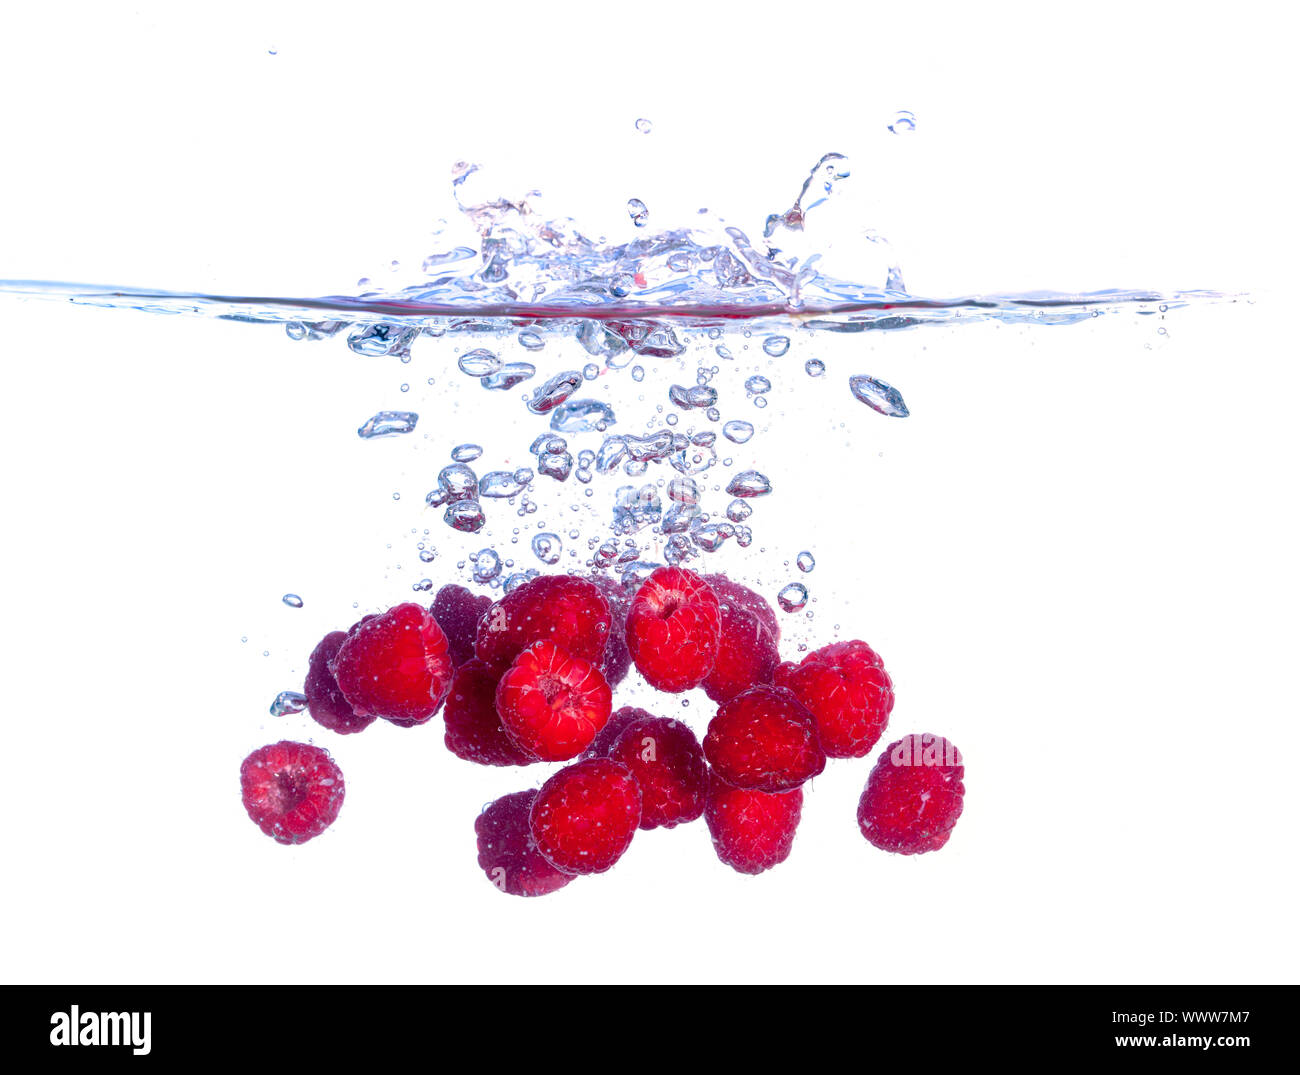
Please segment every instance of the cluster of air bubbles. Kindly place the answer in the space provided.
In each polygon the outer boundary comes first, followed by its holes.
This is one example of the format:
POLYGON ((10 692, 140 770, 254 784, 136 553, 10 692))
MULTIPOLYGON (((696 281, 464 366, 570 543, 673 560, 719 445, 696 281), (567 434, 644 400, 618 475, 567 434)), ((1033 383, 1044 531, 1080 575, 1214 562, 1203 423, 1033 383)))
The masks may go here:
POLYGON ((849 381, 851 391, 854 397, 879 413, 893 417, 908 417, 909 411, 900 393, 884 381, 865 375, 854 375, 849 381))
POLYGON ((269 708, 270 716, 279 717, 300 713, 307 707, 307 699, 304 694, 294 691, 281 691, 275 698, 269 708))
POLYGON ((410 433, 415 429, 419 415, 413 412, 397 411, 380 411, 373 415, 356 431, 363 440, 410 433))
POLYGON ((285 593, 280 600, 287 606, 293 608, 303 608, 303 599, 298 595, 294 593, 285 593))

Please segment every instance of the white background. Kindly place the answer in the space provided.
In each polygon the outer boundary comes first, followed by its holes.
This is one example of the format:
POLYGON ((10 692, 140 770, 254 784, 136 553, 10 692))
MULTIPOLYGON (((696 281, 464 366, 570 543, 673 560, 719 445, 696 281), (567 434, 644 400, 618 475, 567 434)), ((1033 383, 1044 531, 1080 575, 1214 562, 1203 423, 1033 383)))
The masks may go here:
MULTIPOLYGON (((1294 981, 1296 615, 1294 244, 1292 21, 1275 5, 790 5, 752 4, 730 15, 699 4, 378 5, 48 5, 8 14, 1 74, 0 276, 261 292, 336 293, 395 258, 419 262, 455 159, 479 159, 616 235, 628 196, 645 198, 658 225, 705 204, 742 223, 786 207, 811 162, 831 148, 849 154, 916 293, 942 295, 1028 288, 1197 287, 1253 291, 1253 302, 1052 328, 977 327, 818 343, 831 370, 823 383, 803 377, 803 339, 774 373, 774 407, 752 448, 778 487, 747 556, 731 548, 718 565, 774 590, 801 546, 817 552, 815 619, 788 636, 863 635, 884 653, 900 693, 891 730, 948 733, 967 756, 967 811, 947 849, 915 860, 881 855, 862 843, 852 814, 868 765, 836 762, 809 792, 794 855, 770 875, 745 879, 715 863, 703 826, 640 835, 616 870, 537 901, 496 894, 475 867, 471 821, 482 803, 542 778, 536 771, 474 771, 442 750, 438 722, 414 732, 383 725, 346 740, 265 715, 274 692, 300 685, 305 655, 323 632, 410 593, 418 503, 451 444, 477 438, 514 463, 529 439, 451 375, 446 351, 418 350, 410 368, 356 358, 339 342, 294 345, 269 328, 4 301, 5 580, 4 978, 16 981, 834 980, 925 981, 1294 981), (350 790, 331 832, 300 849, 274 846, 242 816, 234 774, 245 752, 277 736, 314 736, 341 760, 350 790), (888 423, 847 398, 844 375, 869 371, 903 388, 914 416, 888 423), (363 445, 352 431, 373 410, 410 403, 422 412, 421 437, 363 445), (919 129, 904 142, 883 130, 897 108, 915 111, 919 129)), ((469 549, 434 522, 439 585, 469 549)), ((492 537, 505 550, 512 517, 492 537)))

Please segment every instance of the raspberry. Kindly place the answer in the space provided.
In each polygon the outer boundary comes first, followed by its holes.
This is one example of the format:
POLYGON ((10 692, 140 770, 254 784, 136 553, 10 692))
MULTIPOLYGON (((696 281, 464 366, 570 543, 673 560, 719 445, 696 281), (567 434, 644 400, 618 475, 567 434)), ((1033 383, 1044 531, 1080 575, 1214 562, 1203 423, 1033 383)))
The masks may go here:
POLYGON ((823 771, 827 759, 819 743, 813 717, 790 692, 775 687, 759 685, 743 692, 720 707, 710 724, 703 743, 704 753, 717 775, 734 787, 772 792, 786 791, 797 787, 823 771))
POLYGON ((631 666, 631 657, 628 651, 626 637, 626 622, 632 595, 621 583, 607 576, 597 573, 589 578, 606 599, 610 610, 611 622, 607 645, 602 666, 602 671, 611 688, 616 688, 626 676, 631 666))
POLYGON ((698 819, 703 812, 708 778, 708 767, 698 740, 688 726, 666 718, 646 716, 633 719, 624 729, 610 750, 608 757, 627 766, 640 786, 642 794, 641 829, 671 827, 698 819))
POLYGON ((744 874, 758 874, 782 862, 789 856, 800 817, 803 797, 800 788, 780 794, 734 788, 711 772, 704 815, 717 856, 725 864, 744 874))
POLYGON ((872 770, 858 806, 857 817, 863 836, 873 845, 882 850, 908 855, 938 850, 946 844, 963 809, 964 769, 959 750, 944 737, 927 734, 909 735, 887 747, 872 770))
POLYGON ((706 582, 693 572, 678 567, 660 567, 652 573, 637 592, 629 609, 626 631, 627 644, 635 665, 650 685, 661 691, 679 693, 699 685, 713 668, 718 650, 721 622, 718 598, 706 582))
POLYGON ((240 772, 243 804, 249 816, 265 834, 283 844, 302 844, 322 833, 337 817, 343 804, 345 789, 342 774, 326 750, 312 745, 289 741, 283 741, 259 748, 243 760, 240 772))
POLYGON ((479 622, 475 647, 477 657, 502 671, 534 642, 545 640, 553 643, 574 657, 599 665, 604 658, 611 622, 609 606, 599 589, 591 581, 567 575, 543 575, 515 589, 489 608, 479 622))
POLYGON ((653 719, 654 715, 643 709, 630 706, 625 706, 614 712, 603 727, 598 732, 583 755, 584 758, 599 757, 608 757, 610 749, 626 727, 638 719, 653 719))
POLYGON ((339 734, 350 734, 363 731, 377 718, 373 715, 361 716, 355 713, 342 694, 328 665, 348 636, 346 632, 336 631, 325 636, 311 653, 304 688, 309 714, 320 725, 339 734))
POLYGON ((483 662, 473 659, 458 667, 454 675, 443 713, 446 728, 445 743, 451 752, 462 759, 490 766, 527 765, 537 760, 517 746, 508 736, 497 713, 495 698, 500 677, 483 662))
POLYGON ((779 631, 774 614, 761 596, 721 575, 704 577, 720 601, 721 627, 719 647, 714 667, 701 683, 708 697, 715 702, 724 702, 753 685, 771 683, 780 659, 778 652, 779 631))
POLYGON ((456 585, 445 585, 437 592, 429 611, 447 637, 449 650, 454 666, 458 667, 474 657, 478 622, 493 602, 487 595, 476 595, 464 587, 456 585))
POLYGON ((379 615, 367 617, 355 625, 328 665, 343 695, 358 716, 378 716, 400 726, 414 726, 428 721, 439 708, 449 687, 453 670, 446 637, 434 618, 417 604, 400 604, 379 615))
POLYGON ((641 819, 641 791, 635 778, 625 765, 609 759, 588 759, 567 767, 554 775, 542 786, 531 808, 530 827, 538 849, 553 866, 567 873, 586 874, 603 872, 613 866, 630 845, 641 819))
POLYGON ((880 658, 865 642, 854 640, 828 645, 807 655, 798 665, 784 663, 776 670, 775 683, 793 692, 814 716, 823 748, 828 756, 836 758, 865 757, 878 741, 887 724, 894 700, 892 684, 880 658))
POLYGON ((551 641, 538 641, 521 653, 499 682, 496 693, 496 708, 506 732, 517 746, 543 761, 567 760, 576 756, 588 747, 611 713, 611 692, 598 668, 587 661, 571 656, 551 641))
POLYGON ((498 889, 512 895, 529 897, 546 895, 563 887, 573 879, 571 875, 556 870, 538 851, 529 826, 530 809, 538 794, 537 790, 526 790, 504 796, 486 807, 475 821, 479 865, 498 889))

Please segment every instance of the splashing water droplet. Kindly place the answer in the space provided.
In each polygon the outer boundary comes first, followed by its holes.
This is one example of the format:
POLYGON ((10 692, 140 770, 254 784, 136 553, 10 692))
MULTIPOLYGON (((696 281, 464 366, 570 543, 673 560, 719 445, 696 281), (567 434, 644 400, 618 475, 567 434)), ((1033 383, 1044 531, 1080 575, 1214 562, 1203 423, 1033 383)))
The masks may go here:
POLYGON ((479 551, 474 558, 474 566, 472 574, 474 581, 485 584, 498 577, 501 570, 501 563, 499 555, 492 549, 488 548, 479 551))
POLYGON ((480 378, 494 374, 503 367, 499 357, 492 352, 485 349, 475 349, 462 356, 459 360, 458 365, 461 371, 467 375, 480 378))
POLYGON ((751 423, 740 420, 733 420, 724 424, 723 429, 724 437, 736 444, 745 444, 754 436, 754 427, 751 423))
POLYGON ((849 382, 852 393, 857 399, 883 415, 895 417, 907 417, 910 413, 900 393, 884 381, 865 375, 857 375, 850 378, 849 382))
POLYGON ((468 463, 478 459, 483 453, 483 448, 479 445, 471 443, 467 443, 454 447, 451 453, 452 460, 459 463, 468 463))
POLYGON ((649 210, 643 201, 637 198, 632 198, 628 200, 627 207, 630 219, 636 227, 641 228, 645 227, 649 220, 649 210))
POLYGON ((567 400, 583 383, 584 378, 580 371, 567 371, 556 375, 540 386, 526 404, 529 411, 534 414, 546 414, 567 400))
POLYGON ((688 388, 678 385, 672 385, 669 390, 669 399, 675 405, 683 409, 702 408, 712 407, 717 401, 718 397, 717 390, 707 385, 698 385, 688 388))
POLYGON ((772 357, 780 357, 788 352, 790 345, 789 337, 777 335, 773 335, 766 338, 763 343, 763 349, 765 353, 772 357))
POLYGON ((894 134, 907 134, 913 132, 916 128, 916 117, 911 111, 899 110, 887 128, 894 134))
POLYGON ((726 488, 727 493, 735 497, 748 499, 767 495, 771 493, 772 487, 768 477, 755 470, 747 470, 736 474, 726 488))
POLYGON ((787 613, 796 612, 804 608, 808 600, 808 590, 802 583, 791 583, 780 590, 777 596, 777 600, 781 609, 787 613))
POLYGON ((537 333, 530 331, 522 331, 518 337, 518 341, 525 349, 532 350, 539 350, 545 346, 545 341, 537 333))
POLYGON ((473 500, 478 496, 478 478, 474 471, 466 465, 457 463, 443 468, 438 474, 438 487, 445 493, 444 502, 452 503, 473 500))
POLYGON ((597 431, 598 427, 616 424, 615 414, 610 406, 597 400, 582 399, 568 401, 558 404, 552 409, 550 423, 551 429, 559 432, 574 433, 597 431))
POLYGON ((270 716, 279 717, 300 713, 306 708, 307 700, 304 694, 293 691, 282 691, 276 697, 269 708, 270 716))
POLYGON ((726 510, 727 517, 733 522, 741 522, 750 517, 753 512, 752 506, 742 499, 735 499, 728 506, 726 510))
POLYGON ((573 464, 573 456, 567 452, 562 452, 557 454, 544 454, 539 458, 538 467, 539 472, 559 481, 565 481, 570 474, 573 464))
POLYGON ((562 550, 561 538, 556 534, 548 532, 535 534, 531 542, 531 546, 534 553, 540 561, 547 565, 554 565, 559 562, 562 550))
POLYGON ((303 600, 299 595, 292 593, 285 593, 282 598, 282 602, 286 605, 292 608, 303 608, 303 600))
POLYGON ((520 362, 505 364, 495 373, 481 377, 480 383, 483 388, 490 390, 508 390, 529 379, 535 375, 537 369, 529 363, 520 362))
POLYGON ((444 515, 444 521, 454 529, 462 532, 473 533, 481 529, 486 520, 483 512, 478 502, 474 500, 466 500, 449 505, 444 515))
POLYGON ((375 439, 381 437, 410 433, 415 429, 419 414, 411 412, 391 411, 380 411, 367 420, 357 431, 359 437, 363 439, 375 439))
POLYGON ((815 559, 810 551, 800 551, 796 559, 796 563, 799 570, 804 573, 809 573, 815 568, 815 559))
POLYGON ((521 482, 514 473, 506 471, 493 471, 484 475, 479 484, 478 495, 481 498, 503 499, 515 496, 524 491, 527 486, 527 482, 521 482))

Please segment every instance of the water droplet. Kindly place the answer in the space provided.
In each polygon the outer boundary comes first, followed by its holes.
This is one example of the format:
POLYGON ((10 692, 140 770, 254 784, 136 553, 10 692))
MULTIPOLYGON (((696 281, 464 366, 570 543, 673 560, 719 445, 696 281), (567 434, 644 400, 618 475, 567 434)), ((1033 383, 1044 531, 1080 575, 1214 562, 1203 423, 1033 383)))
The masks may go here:
POLYGON ((458 361, 458 365, 461 371, 470 376, 482 378, 496 373, 503 366, 500 358, 495 354, 485 349, 475 349, 462 356, 458 361))
POLYGON ((551 378, 538 388, 526 405, 529 411, 534 414, 546 414, 567 400, 583 383, 583 374, 579 371, 566 371, 551 378))
POLYGON ((805 364, 805 370, 808 376, 816 378, 822 376, 825 372, 825 364, 819 359, 814 358, 808 360, 805 364))
POLYGON ((673 478, 668 484, 667 493, 669 499, 682 504, 697 504, 700 497, 700 492, 697 484, 691 477, 673 478))
POLYGON ((531 546, 534 553, 540 561, 547 565, 555 565, 560 559, 562 548, 561 538, 556 534, 548 532, 535 534, 531 542, 531 546))
POLYGON ((584 366, 582 371, 584 379, 588 381, 593 381, 598 378, 600 371, 600 367, 593 363, 589 363, 584 366))
POLYGON ((294 608, 303 608, 303 600, 299 595, 292 593, 287 593, 282 596, 282 600, 285 605, 294 608))
POLYGON ((634 381, 641 382, 644 380, 645 372, 643 367, 637 365, 632 368, 631 374, 634 381))
POLYGON ((493 498, 502 499, 515 496, 524 491, 527 486, 526 482, 519 481, 514 473, 506 471, 493 471, 484 475, 479 483, 478 496, 482 498, 493 498))
POLYGON ((419 415, 413 412, 389 411, 380 411, 367 420, 357 431, 359 437, 363 439, 373 439, 386 436, 410 433, 415 429, 419 415))
POLYGON ((418 328, 382 323, 378 324, 358 326, 348 337, 347 344, 352 351, 363 356, 374 357, 389 355, 400 356, 409 352, 410 343, 418 336, 418 328))
POLYGON ((688 388, 678 385, 672 385, 669 390, 669 397, 671 402, 684 409, 712 407, 717 401, 718 397, 717 390, 707 385, 698 385, 688 388))
POLYGON ((815 568, 815 559, 812 553, 806 550, 800 552, 796 559, 796 563, 799 570, 804 573, 809 573, 815 568))
POLYGON ((888 127, 891 132, 897 134, 907 134, 913 132, 916 128, 916 117, 911 111, 902 110, 897 113, 888 127))
POLYGON ((777 600, 781 609, 787 613, 796 612, 804 608, 808 600, 808 590, 802 583, 791 583, 780 590, 777 596, 777 600))
POLYGON ((762 375, 753 375, 745 381, 745 387, 747 392, 751 395, 761 395, 767 393, 771 388, 771 381, 762 375))
POLYGON ((597 400, 583 399, 563 402, 555 406, 551 411, 550 428, 558 432, 576 433, 597 431, 598 427, 616 424, 615 414, 610 406, 597 400))
POLYGON ((787 336, 774 335, 766 338, 763 343, 763 349, 766 354, 773 357, 780 357, 788 352, 790 345, 790 341, 787 336))
POLYGON ((856 398, 881 414, 894 417, 907 417, 910 413, 900 393, 884 381, 864 375, 851 376, 849 382, 852 393, 856 398))
POLYGON ((282 691, 275 698, 269 708, 270 716, 279 717, 300 713, 306 708, 307 700, 304 694, 293 691, 282 691))
POLYGON ((438 485, 445 493, 445 502, 451 503, 476 499, 478 492, 478 479, 474 471, 467 465, 456 463, 442 469, 438 476, 438 485))
POLYGON ((644 118, 638 118, 635 124, 636 130, 643 134, 647 134, 651 133, 653 126, 652 122, 648 119, 644 118))
POLYGON ((768 495, 772 490, 771 483, 766 476, 755 470, 747 470, 736 474, 726 488, 727 493, 733 496, 746 499, 768 495))
POLYGON ((544 347, 545 342, 537 333, 530 331, 522 331, 518 337, 518 341, 525 349, 532 350, 538 350, 544 347))
POLYGON ((545 454, 539 457, 538 468, 539 472, 559 481, 564 481, 569 475, 573 465, 573 456, 567 452, 562 452, 558 454, 545 454))
POLYGON ((726 510, 727 517, 733 522, 741 522, 750 517, 753 511, 752 507, 744 499, 735 499, 728 506, 726 510))
POLYGON ((478 552, 474 557, 473 580, 481 584, 485 584, 498 577, 501 570, 501 563, 499 555, 492 548, 486 548, 478 552))
POLYGON ((434 561, 438 555, 436 549, 429 548, 419 550, 418 556, 421 561, 425 563, 429 563, 434 561))
POLYGON ((482 377, 479 382, 483 388, 490 390, 508 390, 529 379, 535 375, 536 371, 535 367, 529 363, 520 362, 504 364, 497 372, 482 377))
POLYGON ((734 420, 724 424, 723 429, 724 437, 736 444, 743 444, 749 441, 754 434, 754 426, 746 421, 734 420))
POLYGON ((479 458, 483 453, 483 448, 479 445, 471 443, 466 443, 453 448, 451 455, 453 461, 461 463, 469 463, 479 458))
POLYGON ((467 500, 454 503, 448 506, 444 515, 444 521, 450 526, 458 531, 471 533, 479 531, 485 522, 485 516, 478 502, 474 500, 467 500))
POLYGON ((644 202, 637 198, 630 198, 627 204, 628 213, 632 221, 636 227, 641 228, 645 227, 649 218, 649 211, 644 202))

